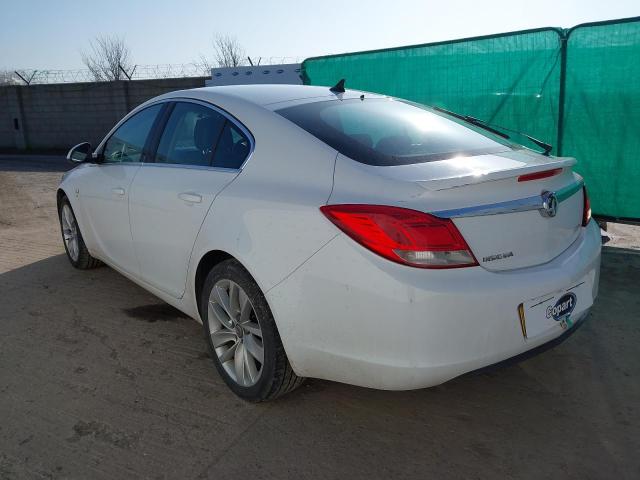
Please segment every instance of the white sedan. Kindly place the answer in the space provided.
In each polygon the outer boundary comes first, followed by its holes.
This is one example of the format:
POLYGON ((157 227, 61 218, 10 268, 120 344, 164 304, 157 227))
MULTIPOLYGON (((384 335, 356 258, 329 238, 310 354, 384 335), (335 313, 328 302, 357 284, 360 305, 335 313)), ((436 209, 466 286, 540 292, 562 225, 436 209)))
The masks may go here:
POLYGON ((341 83, 334 88, 276 85, 217 87, 172 92, 143 103, 120 121, 94 150, 88 143, 76 145, 67 157, 80 164, 64 176, 57 193, 63 240, 71 264, 83 270, 104 263, 203 324, 215 367, 234 393, 252 402, 275 398, 299 386, 305 376, 382 389, 413 389, 437 385, 462 374, 514 357, 568 335, 587 315, 598 290, 601 240, 582 180, 572 169, 575 159, 548 156, 549 146, 534 140, 547 155, 511 142, 506 134, 475 119, 389 97, 343 89, 341 83))

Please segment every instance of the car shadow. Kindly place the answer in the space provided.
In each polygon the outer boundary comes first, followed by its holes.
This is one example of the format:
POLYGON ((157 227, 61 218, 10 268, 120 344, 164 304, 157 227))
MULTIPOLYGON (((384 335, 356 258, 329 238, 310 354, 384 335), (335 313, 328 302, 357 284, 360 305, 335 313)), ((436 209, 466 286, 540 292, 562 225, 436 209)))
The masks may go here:
POLYGON ((68 161, 61 155, 22 155, 0 154, 0 172, 64 172, 72 169, 78 165, 68 161))
POLYGON ((566 342, 534 358, 498 370, 462 377, 429 389, 401 392, 380 391, 311 379, 297 391, 274 402, 256 405, 243 402, 232 395, 213 367, 200 325, 107 267, 86 271, 74 270, 62 254, 0 274, 0 412, 11 412, 0 432, 0 448, 12 468, 26 468, 24 457, 38 458, 38 471, 55 472, 56 465, 63 464, 69 477, 95 475, 93 458, 99 457, 101 472, 115 475, 124 464, 129 474, 188 478, 221 474, 250 474, 258 477, 325 478, 488 477, 629 477, 638 469, 640 397, 639 317, 640 254, 633 250, 604 248, 599 296, 589 321, 566 342), (34 440, 19 444, 31 434, 34 440))

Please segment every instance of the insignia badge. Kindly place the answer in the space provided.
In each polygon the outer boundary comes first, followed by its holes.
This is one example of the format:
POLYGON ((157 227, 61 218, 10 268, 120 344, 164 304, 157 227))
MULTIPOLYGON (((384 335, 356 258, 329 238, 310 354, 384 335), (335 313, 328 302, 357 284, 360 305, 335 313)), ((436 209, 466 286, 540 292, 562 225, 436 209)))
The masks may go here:
POLYGON ((553 192, 542 192, 542 206, 540 209, 540 213, 545 217, 555 217, 557 213, 558 205, 557 198, 553 192))

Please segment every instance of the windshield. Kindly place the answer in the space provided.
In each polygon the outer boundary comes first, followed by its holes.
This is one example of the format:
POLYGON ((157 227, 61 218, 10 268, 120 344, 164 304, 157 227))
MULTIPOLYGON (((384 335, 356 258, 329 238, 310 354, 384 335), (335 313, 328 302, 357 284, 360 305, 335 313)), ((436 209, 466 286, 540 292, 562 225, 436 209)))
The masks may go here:
POLYGON ((384 166, 402 165, 442 160, 460 156, 470 156, 502 152, 513 149, 513 145, 504 143, 493 136, 482 133, 422 106, 397 100, 381 98, 368 99, 367 98, 313 102, 281 109, 275 111, 343 154, 359 162, 371 165, 384 166))

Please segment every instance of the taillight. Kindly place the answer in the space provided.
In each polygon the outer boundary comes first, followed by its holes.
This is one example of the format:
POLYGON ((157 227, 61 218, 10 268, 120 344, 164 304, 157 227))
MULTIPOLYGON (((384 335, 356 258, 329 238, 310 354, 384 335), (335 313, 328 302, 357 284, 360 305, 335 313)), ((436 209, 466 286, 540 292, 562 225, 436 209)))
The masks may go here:
POLYGON ((587 226, 591 218, 591 212, 590 201, 586 187, 587 186, 583 186, 583 209, 582 226, 587 226))
POLYGON ((556 168, 554 169, 546 170, 532 173, 528 174, 520 175, 517 179, 518 182, 522 182, 542 179, 551 177, 557 175, 562 172, 563 168, 556 168))
POLYGON ((320 208, 323 214, 347 235, 368 249, 394 262, 421 268, 454 268, 478 265, 466 242, 451 219, 443 219, 418 211, 398 207, 373 205, 345 204, 324 206, 320 208))

